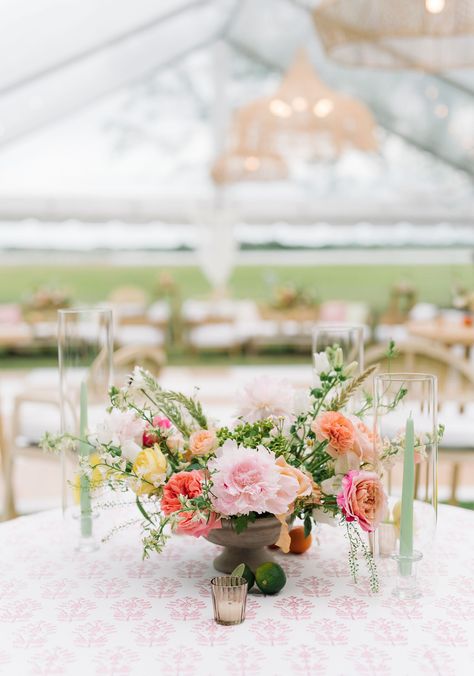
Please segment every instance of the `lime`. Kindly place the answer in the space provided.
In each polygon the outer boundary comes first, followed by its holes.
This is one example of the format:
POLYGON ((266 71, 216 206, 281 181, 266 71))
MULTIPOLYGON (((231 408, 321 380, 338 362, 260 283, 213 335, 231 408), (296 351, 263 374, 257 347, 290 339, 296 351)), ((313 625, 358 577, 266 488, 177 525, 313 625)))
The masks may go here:
POLYGON ((283 589, 286 583, 286 576, 284 570, 278 563, 268 562, 259 566, 255 572, 255 580, 258 587, 263 593, 269 595, 276 594, 283 589))
POLYGON ((232 571, 231 575, 236 577, 240 577, 244 578, 247 582, 247 590, 250 591, 253 586, 255 582, 255 576, 247 564, 241 563, 232 571))

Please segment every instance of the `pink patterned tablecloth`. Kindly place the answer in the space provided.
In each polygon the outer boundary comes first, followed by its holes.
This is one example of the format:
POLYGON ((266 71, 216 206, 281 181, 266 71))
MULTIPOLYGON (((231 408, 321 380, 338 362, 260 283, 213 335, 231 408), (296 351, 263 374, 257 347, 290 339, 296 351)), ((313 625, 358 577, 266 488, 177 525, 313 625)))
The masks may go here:
POLYGON ((0 673, 11 675, 97 674, 115 676, 154 674, 181 676, 227 674, 235 676, 342 675, 412 676, 416 674, 462 675, 474 673, 474 513, 444 506, 440 510, 438 561, 425 561, 422 578, 425 595, 420 601, 400 602, 391 595, 392 581, 384 582, 385 564, 381 568, 383 590, 377 597, 369 596, 366 580, 355 586, 348 575, 345 538, 340 528, 321 527, 318 544, 302 556, 279 555, 288 576, 287 587, 275 597, 250 594, 246 622, 236 627, 220 627, 213 622, 209 586, 216 547, 205 541, 175 536, 163 554, 142 563, 137 530, 124 531, 93 554, 77 554, 63 542, 59 512, 46 512, 0 525, 0 673))

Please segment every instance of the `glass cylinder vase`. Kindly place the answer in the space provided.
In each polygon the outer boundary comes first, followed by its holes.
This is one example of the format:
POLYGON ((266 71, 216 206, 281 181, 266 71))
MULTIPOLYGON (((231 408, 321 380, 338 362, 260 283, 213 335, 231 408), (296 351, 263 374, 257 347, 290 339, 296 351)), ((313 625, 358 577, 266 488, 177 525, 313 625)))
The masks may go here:
POLYGON ((378 552, 383 557, 394 556, 399 562, 401 576, 410 576, 411 560, 417 551, 425 559, 433 552, 437 514, 437 462, 438 440, 437 409, 437 379, 433 375, 413 373, 386 373, 374 376, 375 441, 381 464, 380 468, 388 500, 388 508, 386 516, 379 529, 378 552))
POLYGON ((312 333, 312 352, 314 360, 316 354, 323 352, 329 347, 337 346, 341 348, 343 355, 344 363, 348 364, 355 361, 358 365, 356 375, 360 373, 364 367, 364 335, 363 326, 359 325, 343 324, 326 324, 322 323, 315 326, 312 333))
POLYGON ((94 520, 97 515, 94 507, 105 486, 100 469, 93 464, 95 459, 87 440, 88 431, 104 417, 105 410, 109 403, 109 391, 112 381, 112 358, 113 348, 112 325, 112 311, 108 309, 86 309, 64 309, 58 312, 58 347, 60 387, 61 431, 69 436, 70 440, 62 454, 63 484, 62 499, 64 516, 69 525, 78 533, 77 549, 81 551, 93 551, 97 546, 94 531, 94 520))

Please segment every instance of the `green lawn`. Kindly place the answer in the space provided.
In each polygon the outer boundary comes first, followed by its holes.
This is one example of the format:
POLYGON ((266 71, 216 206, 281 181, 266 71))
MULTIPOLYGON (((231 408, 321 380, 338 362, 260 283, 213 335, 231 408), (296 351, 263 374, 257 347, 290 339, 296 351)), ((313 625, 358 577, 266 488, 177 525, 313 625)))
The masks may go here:
MULTIPOLYGON (((373 311, 380 312, 387 306, 391 285, 402 280, 412 283, 418 290, 419 300, 445 305, 450 305, 451 291, 454 284, 462 284, 474 289, 474 267, 467 265, 374 266, 370 265, 342 265, 338 266, 292 266, 284 267, 252 266, 240 267, 235 270, 230 283, 230 291, 234 297, 268 300, 272 297, 272 289, 276 286, 290 283, 304 288, 319 300, 340 299, 367 302, 373 311)), ((141 286, 153 298, 160 272, 164 272, 165 268, 141 267, 122 267, 89 265, 59 266, 5 266, 0 269, 0 302, 18 302, 34 288, 46 285, 68 289, 75 302, 90 303, 103 301, 116 286, 141 286)), ((206 296, 211 289, 198 267, 168 267, 165 272, 171 274, 179 288, 181 298, 206 296)), ((23 368, 56 365, 56 354, 0 355, 0 368, 23 368)), ((167 362, 173 365, 206 363, 210 365, 228 364, 230 358, 224 354, 193 356, 177 347, 169 346, 167 362)), ((233 363, 271 364, 276 362, 306 363, 306 355, 275 352, 256 356, 236 356, 233 363)))
MULTIPOLYGON (((266 267, 260 266, 239 267, 235 270, 230 283, 231 293, 237 297, 247 297, 259 300, 271 298, 273 285, 289 283, 304 287, 321 300, 334 299, 365 301, 375 310, 381 310, 386 306, 391 285, 402 280, 411 282, 419 291, 419 300, 449 305, 452 285, 456 283, 474 287, 474 267, 469 265, 427 265, 413 266, 343 265, 337 266, 266 267)), ((104 300, 115 287, 122 285, 137 285, 143 287, 152 296, 161 269, 149 267, 75 266, 55 266, 45 267, 36 266, 4 266, 0 271, 0 302, 11 302, 18 301, 33 288, 42 285, 51 285, 68 288, 75 300, 83 302, 94 302, 104 300)), ((197 297, 206 295, 210 287, 198 267, 172 267, 166 269, 178 283, 182 297, 197 297)))

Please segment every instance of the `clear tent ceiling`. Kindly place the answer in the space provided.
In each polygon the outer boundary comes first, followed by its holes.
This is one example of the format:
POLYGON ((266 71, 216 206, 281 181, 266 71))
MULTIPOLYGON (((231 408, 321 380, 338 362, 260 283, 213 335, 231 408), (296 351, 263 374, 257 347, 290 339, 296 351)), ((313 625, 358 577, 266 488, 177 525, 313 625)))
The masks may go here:
MULTIPOLYGON (((125 191, 136 197, 165 191, 167 195, 213 196, 208 171, 218 138, 216 111, 224 100, 229 111, 274 88, 298 48, 305 47, 317 71, 328 84, 366 102, 378 119, 381 153, 370 159, 348 153, 334 166, 299 166, 286 186, 278 185, 279 203, 288 199, 304 204, 309 194, 329 204, 343 194, 350 200, 372 195, 381 208, 401 195, 409 207, 427 198, 467 215, 474 203, 468 174, 473 172, 474 71, 464 71, 436 77, 408 71, 391 73, 338 67, 324 57, 310 14, 311 1, 283 0, 104 0, 100 3, 83 0, 0 0, 0 199, 22 194, 43 195, 117 194, 125 191), (226 44, 226 67, 219 63, 218 42, 226 44)), ((236 198, 267 201, 275 186, 244 184, 232 190, 236 198)))

